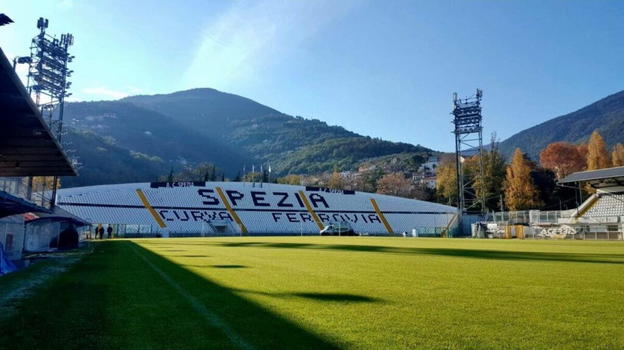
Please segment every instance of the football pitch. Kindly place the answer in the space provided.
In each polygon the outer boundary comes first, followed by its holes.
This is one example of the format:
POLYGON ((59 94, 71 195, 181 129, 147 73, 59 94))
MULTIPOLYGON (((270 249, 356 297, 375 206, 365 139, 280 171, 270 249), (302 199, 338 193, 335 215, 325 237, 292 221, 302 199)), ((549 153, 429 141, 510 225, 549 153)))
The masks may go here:
POLYGON ((45 261, 0 279, 0 349, 303 349, 346 348, 359 349, 624 349, 624 242, 375 238, 371 237, 235 237, 119 240, 91 243, 91 253, 21 296, 1 297, 17 285, 37 276, 37 270, 57 262, 45 261))

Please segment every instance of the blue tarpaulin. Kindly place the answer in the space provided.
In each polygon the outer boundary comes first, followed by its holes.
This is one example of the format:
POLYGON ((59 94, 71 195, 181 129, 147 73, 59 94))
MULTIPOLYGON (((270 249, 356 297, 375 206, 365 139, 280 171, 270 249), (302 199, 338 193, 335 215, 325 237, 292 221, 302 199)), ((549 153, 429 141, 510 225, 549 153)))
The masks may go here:
POLYGON ((0 275, 12 272, 16 270, 17 269, 15 265, 6 257, 2 243, 0 243, 0 275))

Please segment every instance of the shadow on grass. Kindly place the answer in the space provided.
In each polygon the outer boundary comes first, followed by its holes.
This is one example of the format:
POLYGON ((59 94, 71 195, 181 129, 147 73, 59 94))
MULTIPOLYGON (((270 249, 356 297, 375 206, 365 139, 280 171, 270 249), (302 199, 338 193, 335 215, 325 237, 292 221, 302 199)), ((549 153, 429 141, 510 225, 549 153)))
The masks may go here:
POLYGON ((236 269, 249 268, 249 266, 241 265, 213 265, 205 264, 207 265, 187 264, 183 264, 179 266, 186 267, 207 268, 229 269, 236 269))
POLYGON ((248 266, 242 265, 210 265, 210 267, 224 269, 235 269, 244 268, 248 268, 248 266))
POLYGON ((302 325, 289 320, 257 303, 240 296, 236 291, 218 284, 187 269, 130 241, 110 241, 96 244, 95 251, 22 304, 20 313, 0 323, 0 348, 13 349, 216 349, 244 348, 253 349, 339 349, 340 339, 331 339, 307 329, 302 325))
POLYGON ((244 289, 232 289, 237 292, 253 294, 273 297, 288 298, 302 298, 319 301, 330 302, 383 302, 382 299, 360 295, 347 293, 335 293, 313 292, 269 292, 244 289))
POLYGON ((472 258, 502 260, 547 261, 614 264, 624 264, 624 254, 597 254, 575 253, 538 252, 518 251, 488 250, 443 248, 403 247, 339 244, 318 244, 296 243, 262 242, 210 242, 205 245, 218 245, 226 247, 252 247, 275 248, 298 249, 318 249, 362 252, 408 254, 421 255, 431 255, 472 258))
POLYGON ((293 296, 322 301, 343 302, 376 302, 381 301, 378 299, 365 296, 352 294, 342 293, 292 293, 293 296))
MULTIPOLYGON (((252 301, 244 298, 235 293, 235 290, 222 286, 188 270, 159 255, 152 252, 132 242, 133 248, 139 250, 146 258, 174 280, 190 295, 196 299, 219 318, 227 327, 254 348, 265 348, 269 349, 282 348, 338 349, 338 345, 327 339, 304 328, 300 325, 294 323, 252 301)), ((228 269, 247 268, 243 265, 209 265, 214 268, 228 269)))

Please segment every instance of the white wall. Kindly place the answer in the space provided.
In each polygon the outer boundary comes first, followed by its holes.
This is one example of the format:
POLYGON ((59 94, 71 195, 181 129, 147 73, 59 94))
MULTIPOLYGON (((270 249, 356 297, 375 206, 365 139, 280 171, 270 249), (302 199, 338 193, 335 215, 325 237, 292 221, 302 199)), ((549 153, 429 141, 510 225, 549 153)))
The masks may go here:
POLYGON ((24 221, 21 215, 0 218, 0 242, 3 246, 8 258, 11 260, 17 260, 21 258, 21 255, 24 241, 24 221))

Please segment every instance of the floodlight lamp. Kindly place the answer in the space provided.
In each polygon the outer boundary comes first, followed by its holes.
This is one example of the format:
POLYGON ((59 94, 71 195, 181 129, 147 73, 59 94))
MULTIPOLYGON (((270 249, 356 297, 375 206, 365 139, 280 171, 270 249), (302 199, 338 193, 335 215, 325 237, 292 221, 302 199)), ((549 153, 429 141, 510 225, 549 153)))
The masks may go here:
POLYGON ((40 29, 44 30, 45 29, 48 27, 48 19, 46 19, 42 17, 40 17, 37 22, 37 28, 40 29))
POLYGON ((17 59, 17 63, 20 64, 28 64, 32 63, 32 60, 30 56, 24 56, 22 57, 18 57, 17 59))

